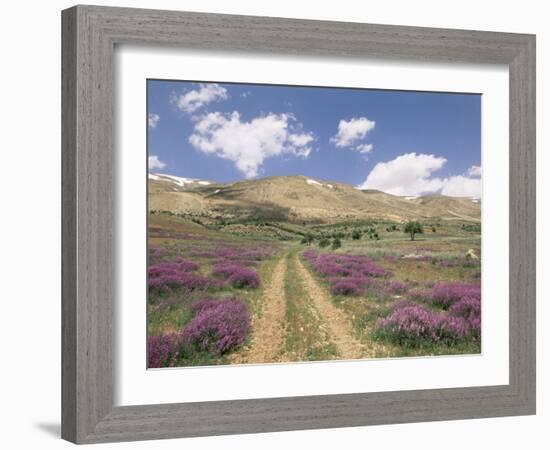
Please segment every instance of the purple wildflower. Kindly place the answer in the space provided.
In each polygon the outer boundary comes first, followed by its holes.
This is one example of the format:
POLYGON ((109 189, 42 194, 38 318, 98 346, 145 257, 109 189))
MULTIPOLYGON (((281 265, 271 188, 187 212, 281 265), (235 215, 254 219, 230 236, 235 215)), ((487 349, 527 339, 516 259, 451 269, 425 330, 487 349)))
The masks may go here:
POLYGON ((303 253, 304 257, 318 274, 328 278, 332 293, 338 295, 359 295, 364 293, 365 289, 374 287, 375 283, 373 278, 386 277, 392 275, 392 273, 382 268, 369 258, 361 255, 347 255, 332 253, 321 253, 311 249, 303 253))
POLYGON ((348 279, 342 279, 337 281, 332 284, 331 289, 332 294, 346 296, 356 296, 360 294, 360 288, 358 284, 352 280, 348 279))
POLYGON ((186 292, 198 290, 220 289, 223 285, 223 282, 219 280, 208 278, 194 273, 184 272, 166 272, 157 274, 148 277, 148 288, 150 292, 163 293, 170 293, 175 289, 180 289, 186 292))
POLYGON ((147 342, 148 368, 170 367, 176 365, 178 354, 181 344, 181 336, 175 333, 148 337, 147 342))
POLYGON ((411 304, 413 305, 403 305, 393 310, 388 317, 377 320, 375 327, 377 336, 386 337, 403 345, 415 346, 420 345, 425 341, 436 343, 441 342, 452 342, 464 338, 468 333, 468 325, 464 319, 456 317, 450 317, 445 314, 431 311, 420 305, 411 304))
POLYGON ((253 270, 242 267, 231 275, 228 280, 231 285, 236 288, 258 288, 260 284, 260 280, 258 274, 253 270))
POLYGON ((387 283, 385 287, 389 293, 394 294, 401 294, 405 292, 408 288, 408 287, 407 283, 404 283, 397 280, 392 280, 387 283))
POLYGON ((433 304, 440 306, 445 309, 447 309, 456 302, 460 301, 462 298, 469 297, 480 300, 481 294, 480 285, 476 284, 452 283, 439 283, 434 286, 431 293, 428 298, 433 304))
POLYGON ((184 328, 182 335, 186 342, 199 350, 217 354, 222 354, 243 344, 250 330, 250 311, 245 303, 236 299, 217 300, 208 300, 199 302, 191 308, 196 313, 191 321, 184 328))
POLYGON ((252 269, 239 265, 241 264, 230 262, 223 262, 215 265, 212 274, 228 280, 229 284, 236 288, 257 288, 260 284, 260 280, 257 272, 252 269))

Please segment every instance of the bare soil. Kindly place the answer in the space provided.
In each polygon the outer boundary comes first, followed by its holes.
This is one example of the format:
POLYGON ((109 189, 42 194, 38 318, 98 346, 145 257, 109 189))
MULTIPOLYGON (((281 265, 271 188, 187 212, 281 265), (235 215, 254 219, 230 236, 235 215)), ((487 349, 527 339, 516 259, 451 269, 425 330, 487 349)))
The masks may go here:
POLYGON ((346 317, 344 312, 338 309, 332 302, 329 295, 322 286, 320 286, 311 274, 304 266, 303 262, 296 255, 296 266, 298 270, 300 278, 302 279, 307 291, 312 299, 323 320, 327 325, 330 338, 332 342, 336 345, 339 356, 343 359, 357 359, 362 357, 363 353, 362 345, 355 337, 351 324, 346 317))
POLYGON ((263 294, 261 313, 252 318, 252 333, 250 344, 241 351, 232 355, 232 363, 271 363, 276 361, 282 346, 284 334, 285 306, 285 288, 286 258, 283 256, 277 263, 273 271, 272 277, 263 294))

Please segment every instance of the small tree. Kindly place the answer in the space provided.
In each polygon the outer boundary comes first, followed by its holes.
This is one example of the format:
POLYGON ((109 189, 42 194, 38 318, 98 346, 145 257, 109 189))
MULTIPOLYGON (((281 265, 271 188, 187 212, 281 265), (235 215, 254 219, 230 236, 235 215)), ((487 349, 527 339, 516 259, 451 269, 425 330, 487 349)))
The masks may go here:
POLYGON ((341 247, 341 240, 338 238, 334 238, 332 242, 332 249, 335 250, 341 247))
POLYGON ((360 231, 356 230, 355 229, 352 233, 352 239, 355 240, 360 240, 362 236, 362 233, 360 231))
POLYGON ((416 221, 410 221, 406 223, 404 228, 404 232, 410 234, 411 240, 412 241, 417 233, 422 234, 424 233, 423 228, 420 222, 416 221))
POLYGON ((310 245, 313 241, 314 239, 313 235, 312 235, 308 233, 308 234, 305 235, 301 241, 302 244, 310 245))
POLYGON ((320 248, 324 248, 329 246, 330 244, 330 240, 326 238, 324 238, 320 240, 318 244, 320 248))

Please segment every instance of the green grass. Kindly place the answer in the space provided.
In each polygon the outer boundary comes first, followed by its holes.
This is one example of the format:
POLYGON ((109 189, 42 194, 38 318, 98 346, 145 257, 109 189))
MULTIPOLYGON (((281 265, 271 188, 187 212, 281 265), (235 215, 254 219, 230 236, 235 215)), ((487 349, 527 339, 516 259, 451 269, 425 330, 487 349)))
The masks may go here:
POLYGON ((295 256, 296 250, 287 253, 287 269, 285 283, 286 305, 286 329, 284 347, 285 359, 294 361, 334 359, 337 355, 335 345, 329 341, 325 326, 322 322, 312 300, 304 288, 302 281, 298 278, 295 263, 295 256))
MULTIPOLYGON (((479 256, 480 236, 456 236, 450 239, 440 236, 429 236, 424 240, 411 241, 405 237, 397 235, 391 239, 376 241, 346 240, 338 253, 362 254, 377 260, 378 264, 394 273, 393 279, 409 283, 412 289, 421 289, 434 282, 460 281, 465 282, 478 282, 479 266, 467 267, 460 265, 453 267, 441 267, 433 260, 460 260, 471 247, 479 256), (411 253, 424 255, 435 258, 426 260, 403 259, 402 255, 411 253), (387 255, 393 257, 386 259, 387 255)), ((383 298, 372 295, 361 297, 352 297, 332 296, 333 303, 345 312, 353 325, 357 337, 367 346, 377 343, 382 346, 376 357, 389 357, 464 354, 478 354, 481 350, 480 342, 472 341, 449 344, 436 344, 428 342, 416 347, 407 347, 375 335, 375 324, 378 318, 387 316, 390 312, 392 303, 397 300, 407 299, 406 293, 398 298, 383 298)), ((327 280, 314 273, 315 280, 329 288, 327 280)))
MULTIPOLYGON (((165 257, 149 257, 155 261, 164 260, 170 261, 177 257, 188 259, 200 265, 199 273, 210 277, 216 259, 197 255, 197 252, 212 250, 219 246, 239 248, 248 245, 258 246, 258 238, 252 239, 229 235, 210 230, 179 216, 159 213, 149 216, 149 227, 155 229, 156 237, 149 237, 149 248, 162 248, 169 252, 165 257)), ((185 293, 176 291, 170 294, 149 294, 147 308, 147 323, 148 335, 158 335, 168 333, 180 332, 193 317, 189 307, 193 302, 206 298, 225 298, 236 297, 246 302, 249 306, 252 314, 256 314, 260 306, 260 301, 264 287, 263 282, 270 279, 270 274, 279 257, 275 255, 259 262, 254 268, 258 273, 262 282, 259 289, 238 289, 227 286, 220 290, 185 293)), ((190 355, 181 355, 181 366, 224 364, 228 363, 227 355, 217 356, 195 351, 190 355)), ((268 239, 260 240, 270 246, 279 244, 268 239)))
MULTIPOLYGON (((265 245, 275 246, 280 250, 276 256, 262 261, 256 268, 262 281, 260 288, 255 290, 243 290, 227 288, 217 292, 188 295, 170 302, 164 302, 154 296, 148 304, 148 333, 152 335, 180 331, 191 318, 189 306, 193 301, 209 296, 217 298, 235 296, 247 302, 253 315, 260 313, 264 281, 270 279, 275 265, 282 252, 287 252, 285 336, 281 356, 285 361, 310 361, 334 359, 338 356, 335 345, 331 342, 324 324, 297 274, 294 259, 295 254, 309 248, 319 249, 317 245, 320 237, 337 233, 345 233, 339 253, 362 254, 373 258, 380 265, 394 273, 393 279, 409 283, 413 289, 422 289, 431 283, 441 281, 479 282, 480 266, 470 267, 463 263, 466 253, 471 249, 480 257, 481 237, 475 226, 463 228, 461 222, 436 223, 437 232, 433 233, 429 227, 413 241, 402 231, 387 231, 393 222, 385 221, 355 221, 338 224, 314 225, 249 220, 246 224, 228 223, 218 228, 192 222, 187 218, 160 213, 149 216, 149 227, 166 231, 166 235, 152 234, 148 246, 168 248, 172 253, 167 259, 178 256, 198 262, 204 275, 210 275, 214 260, 194 255, 197 250, 208 250, 218 246, 265 245), (352 240, 350 234, 357 229, 363 231, 373 227, 379 235, 380 240, 370 239, 364 234, 360 240, 352 240), (311 247, 297 243, 309 231, 316 238, 311 247), (403 259, 402 255, 422 255, 428 257, 426 261, 403 259), (458 265, 451 267, 440 267, 438 260, 458 261, 458 265), (246 225, 247 234, 229 232, 229 228, 246 225), (282 233, 286 238, 272 237, 273 230, 282 233), (291 241, 285 241, 290 236, 291 241)), ((333 296, 332 300, 349 318, 357 338, 367 346, 377 344, 380 348, 376 356, 388 357, 459 354, 480 353, 480 342, 464 342, 452 345, 426 343, 413 349, 373 335, 376 320, 387 315, 395 298, 361 297, 350 298, 333 296)), ((182 365, 227 364, 227 358, 199 354, 190 359, 183 356, 182 365)), ((313 273, 316 280, 328 289, 328 281, 313 273)), ((329 248, 321 251, 333 251, 329 248)))

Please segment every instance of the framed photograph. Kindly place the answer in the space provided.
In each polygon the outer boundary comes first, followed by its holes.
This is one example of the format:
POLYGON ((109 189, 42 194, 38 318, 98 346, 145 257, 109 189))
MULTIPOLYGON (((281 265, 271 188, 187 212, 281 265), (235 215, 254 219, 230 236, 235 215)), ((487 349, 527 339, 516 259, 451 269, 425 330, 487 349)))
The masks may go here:
POLYGON ((63 11, 63 301, 62 437, 75 443, 88 443, 263 432, 516 415, 535 414, 535 37, 531 35, 88 6, 77 6, 63 11))

